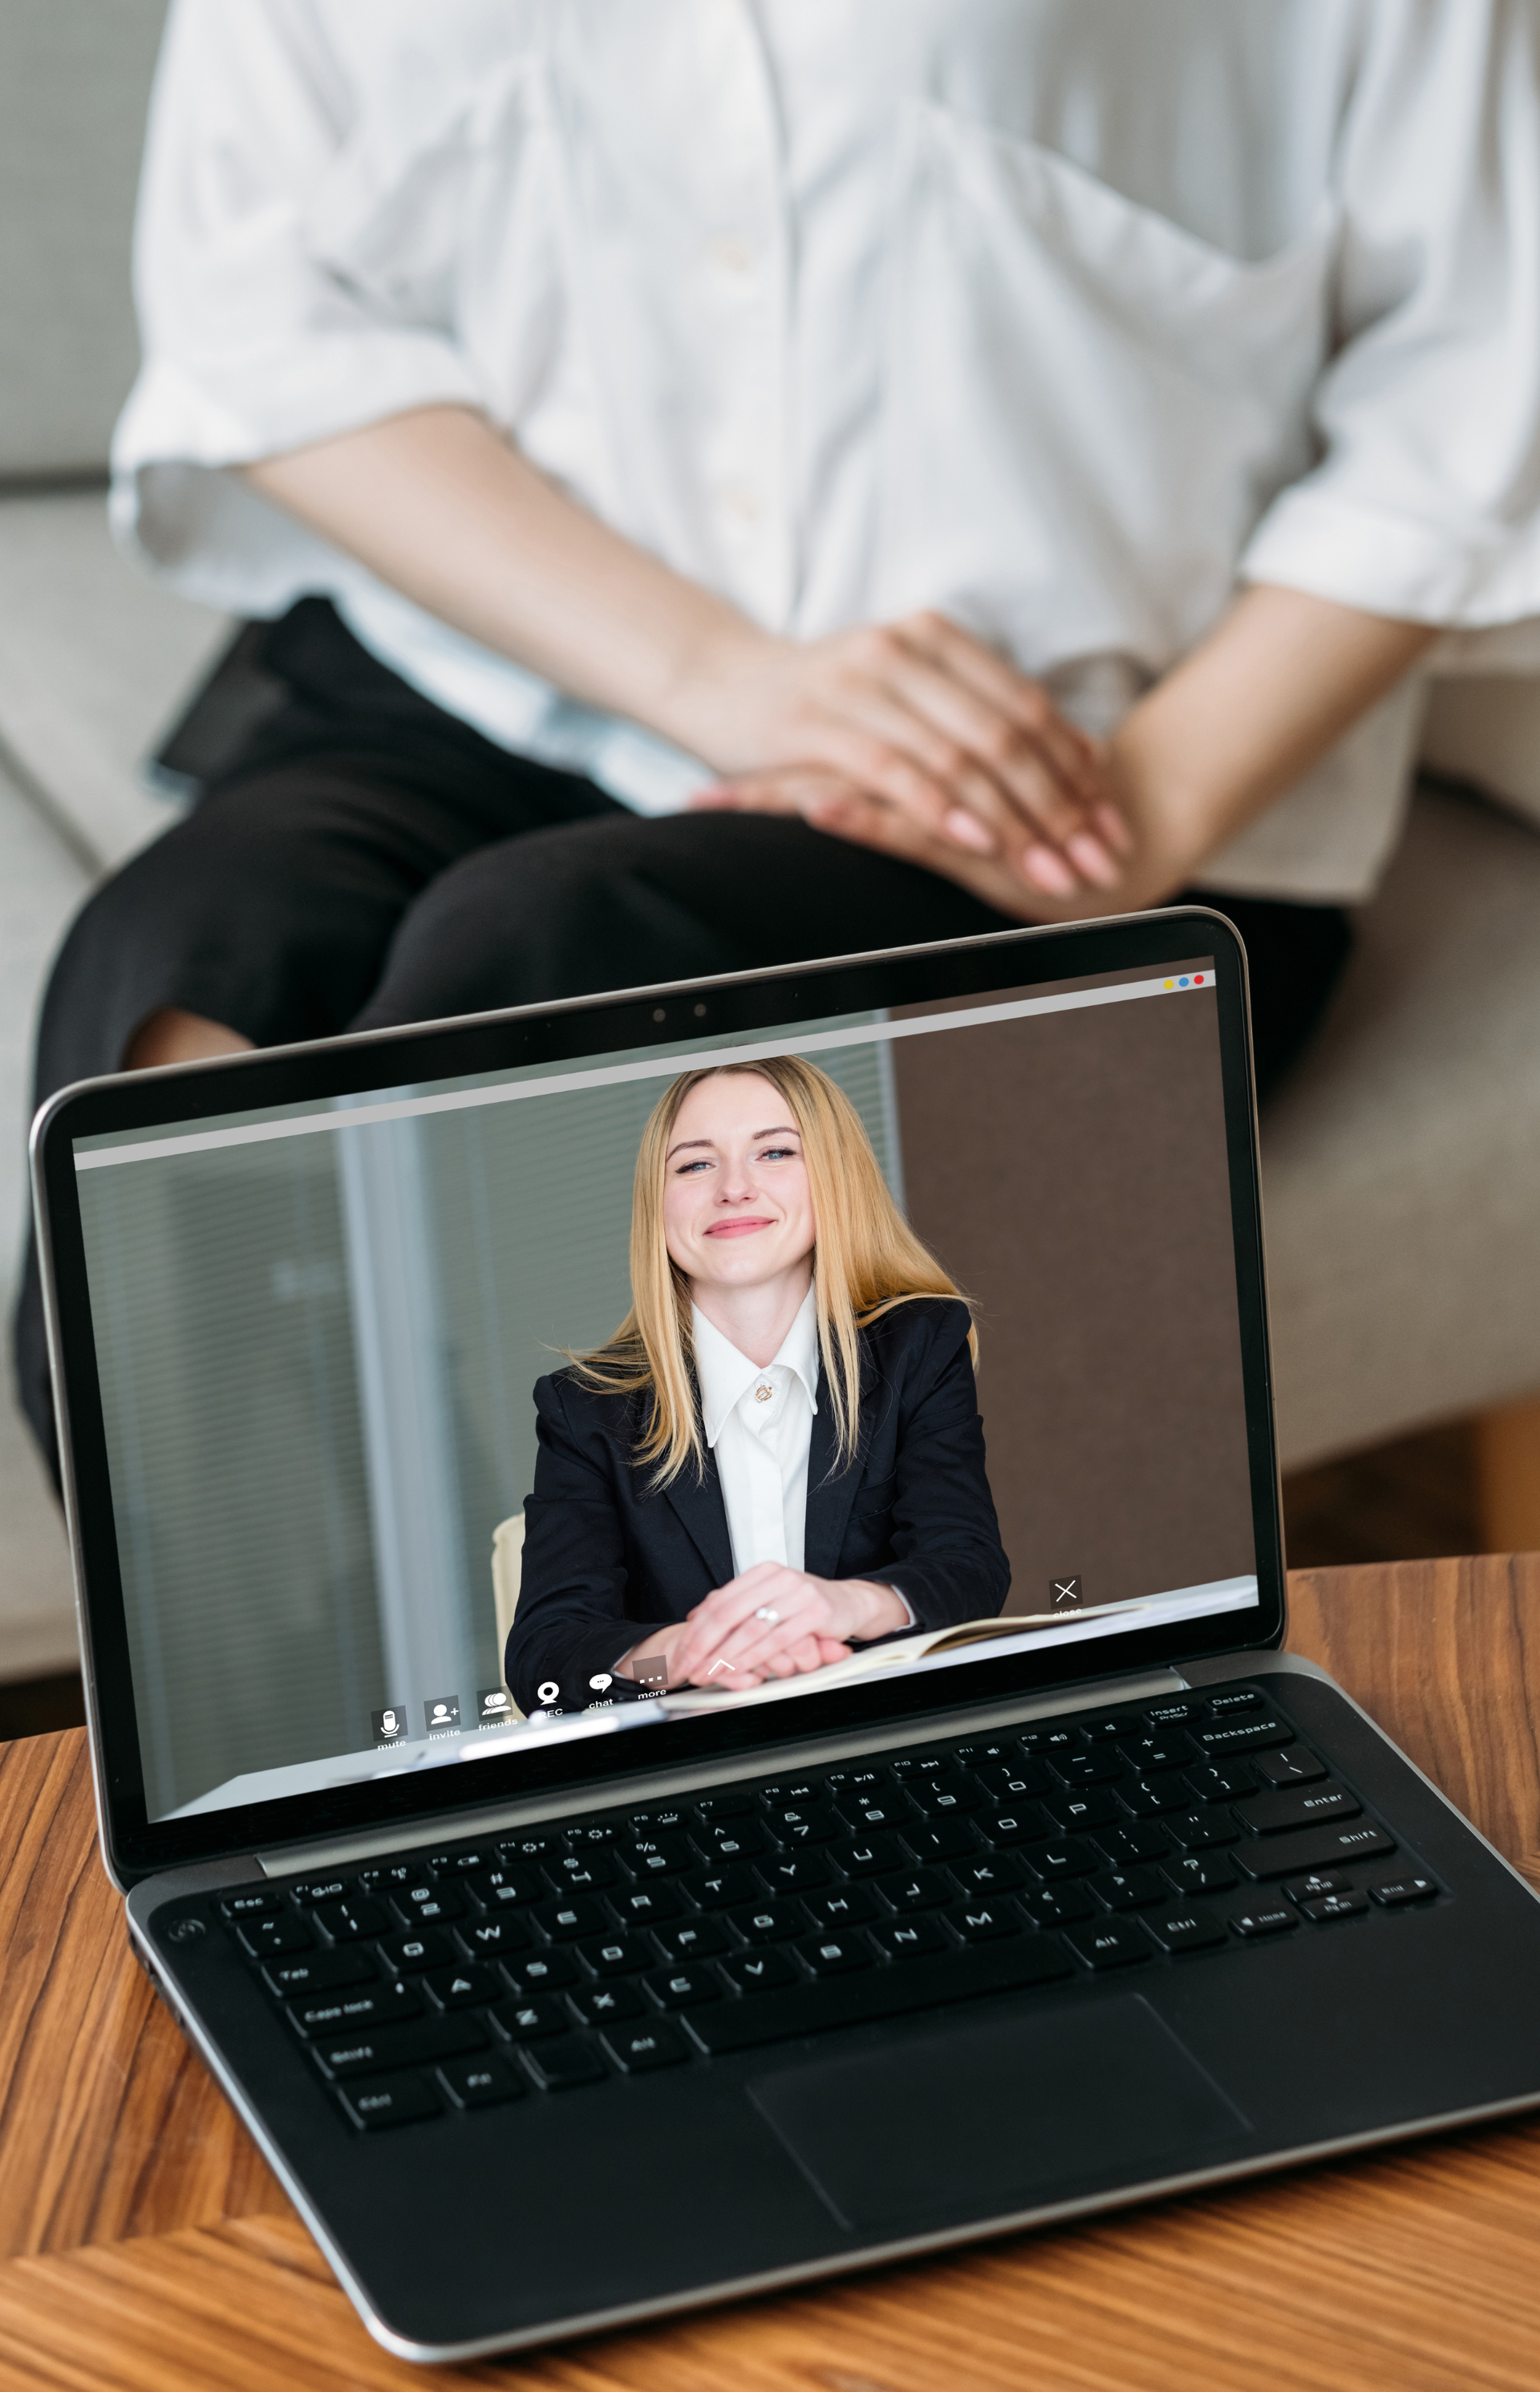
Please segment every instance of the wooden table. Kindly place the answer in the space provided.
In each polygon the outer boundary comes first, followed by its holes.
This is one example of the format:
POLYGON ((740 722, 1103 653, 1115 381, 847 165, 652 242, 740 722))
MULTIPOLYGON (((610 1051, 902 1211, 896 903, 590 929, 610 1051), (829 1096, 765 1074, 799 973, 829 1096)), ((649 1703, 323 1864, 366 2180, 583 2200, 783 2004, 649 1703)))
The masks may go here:
MULTIPOLYGON (((1540 2385, 1540 2123, 1420 2144, 1372 2163, 1329 2167, 862 2279, 501 2364, 419 2371, 389 2357, 369 2340, 278 2186, 137 1970, 97 1854, 84 1736, 77 1731, 0 1748, 0 2385, 89 2392, 122 2386, 150 2392, 369 2392, 369 2387, 501 2386, 508 2392, 1532 2392, 1540 2385)), ((1303 1573, 1292 1580, 1291 1645, 1325 1663, 1537 1886, 1540 1882, 1540 1555, 1303 1573)))

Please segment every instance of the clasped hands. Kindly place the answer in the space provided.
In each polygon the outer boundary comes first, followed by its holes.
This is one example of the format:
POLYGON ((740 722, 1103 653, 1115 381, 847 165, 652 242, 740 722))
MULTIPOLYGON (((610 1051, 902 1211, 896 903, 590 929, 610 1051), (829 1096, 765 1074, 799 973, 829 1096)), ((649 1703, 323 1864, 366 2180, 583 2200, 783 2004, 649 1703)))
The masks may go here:
POLYGON ((634 1649, 621 1666, 625 1675, 638 1676, 637 1663, 646 1656, 664 1661, 669 1684, 692 1684, 735 1691, 751 1689, 768 1678, 787 1679, 849 1658, 852 1644, 893 1633, 908 1624, 908 1607, 890 1587, 856 1580, 833 1581, 771 1561, 756 1565, 707 1596, 678 1629, 664 1632, 634 1649))
POLYGON ((926 613, 803 644, 774 638, 744 624, 722 634, 697 664, 681 704, 687 744, 712 762, 720 779, 692 801, 698 810, 758 812, 800 816, 815 827, 942 872, 1002 910, 1030 917, 1070 918, 1093 893, 1098 912, 1117 905, 1134 842, 1103 747, 1063 716, 1043 688, 943 616, 926 613))

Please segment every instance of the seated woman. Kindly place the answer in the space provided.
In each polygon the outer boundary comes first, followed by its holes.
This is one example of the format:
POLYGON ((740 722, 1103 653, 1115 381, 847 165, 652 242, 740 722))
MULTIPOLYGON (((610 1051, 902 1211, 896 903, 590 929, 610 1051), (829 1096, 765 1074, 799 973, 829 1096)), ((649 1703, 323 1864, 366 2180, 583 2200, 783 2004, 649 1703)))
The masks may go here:
POLYGON ((898 1213, 853 1105, 820 1070, 786 1056, 754 1067, 690 1071, 672 1084, 648 1120, 637 1159, 631 1242, 632 1310, 606 1346, 537 1384, 538 1455, 527 1517, 520 1602, 506 1650, 506 1678, 522 1709, 579 1710, 617 1679, 656 1687, 692 1684, 738 1690, 822 1669, 862 1643, 1001 1612, 1011 1579, 989 1487, 974 1379, 976 1343, 967 1303, 898 1213))

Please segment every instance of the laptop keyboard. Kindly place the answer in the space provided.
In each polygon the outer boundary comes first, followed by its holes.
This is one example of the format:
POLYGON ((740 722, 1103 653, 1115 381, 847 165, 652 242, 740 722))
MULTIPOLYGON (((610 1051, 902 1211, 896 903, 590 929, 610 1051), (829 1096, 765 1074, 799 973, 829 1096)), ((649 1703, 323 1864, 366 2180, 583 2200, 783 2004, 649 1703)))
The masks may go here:
POLYGON ((352 2126, 370 2130, 551 2093, 966 1999, 1100 1972, 1169 1967, 1432 1900, 1439 1892, 1257 1688, 1238 1687, 827 1768, 472 1843, 446 1842, 405 1858, 226 1893, 214 1905, 352 2126))

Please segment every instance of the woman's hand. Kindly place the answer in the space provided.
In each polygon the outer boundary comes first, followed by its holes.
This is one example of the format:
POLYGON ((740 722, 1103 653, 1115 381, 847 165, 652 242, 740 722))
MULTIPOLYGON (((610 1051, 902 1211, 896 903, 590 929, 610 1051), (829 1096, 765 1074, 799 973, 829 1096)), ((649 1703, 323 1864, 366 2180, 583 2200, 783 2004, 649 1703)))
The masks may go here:
POLYGON ((891 1588, 861 1580, 830 1581, 774 1562, 760 1563, 710 1594, 692 1611, 682 1630, 675 1632, 668 1657, 670 1682, 733 1688, 752 1687, 769 1678, 786 1679, 848 1658, 851 1643, 889 1634, 908 1624, 908 1608, 891 1588))
POLYGON ((1131 843, 1095 743, 1065 718, 1042 688, 945 617, 930 613, 803 644, 777 639, 733 622, 707 643, 678 696, 677 738, 725 772, 721 784, 694 801, 704 809, 798 812, 821 827, 901 852, 905 838, 918 854, 973 885, 966 865, 986 862, 1017 909, 1031 894, 1067 899, 1083 890, 1115 890, 1131 843))

